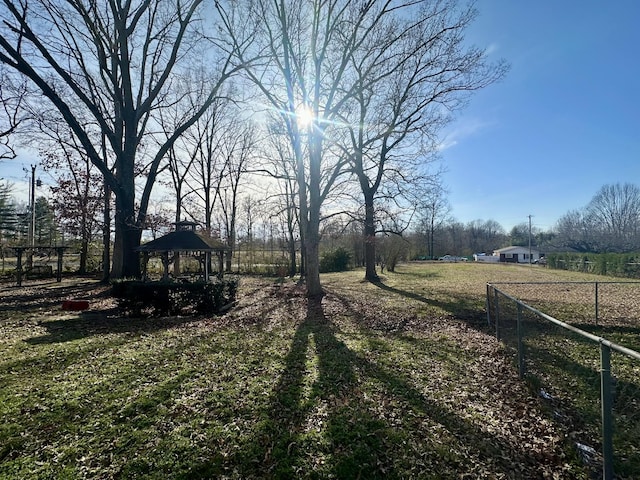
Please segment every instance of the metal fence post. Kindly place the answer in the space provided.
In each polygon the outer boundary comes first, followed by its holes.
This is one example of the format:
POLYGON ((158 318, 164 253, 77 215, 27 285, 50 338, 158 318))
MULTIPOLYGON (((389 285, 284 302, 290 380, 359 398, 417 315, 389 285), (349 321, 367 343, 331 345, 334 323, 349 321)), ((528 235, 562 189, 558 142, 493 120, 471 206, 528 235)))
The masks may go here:
POLYGON ((595 281, 595 323, 596 327, 598 325, 599 315, 599 283, 595 281))
POLYGON ((500 318, 499 295, 497 289, 494 289, 495 299, 494 298, 495 304, 495 310, 496 316, 495 314, 496 340, 500 340, 500 332, 499 328, 500 318))
POLYGON ((612 437, 613 433, 612 410, 612 395, 611 372, 611 365, 610 361, 611 351, 610 347, 601 341, 600 343, 601 363, 601 404, 602 426, 602 443, 603 465, 603 480, 611 480, 614 478, 613 465, 613 444, 612 437))
POLYGON ((490 303, 490 299, 489 301, 490 295, 490 286, 487 282, 486 289, 486 305, 487 321, 487 325, 490 326, 491 322, 490 303))
POLYGON ((522 304, 517 302, 517 339, 518 361, 519 378, 524 380, 525 372, 525 364, 524 349, 523 338, 522 315, 522 304))

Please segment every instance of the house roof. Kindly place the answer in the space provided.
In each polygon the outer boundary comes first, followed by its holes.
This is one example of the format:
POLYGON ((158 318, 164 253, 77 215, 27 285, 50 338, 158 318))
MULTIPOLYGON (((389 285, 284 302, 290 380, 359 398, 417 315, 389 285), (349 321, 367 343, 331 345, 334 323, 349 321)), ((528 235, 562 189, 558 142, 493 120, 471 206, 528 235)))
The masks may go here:
MULTIPOLYGON (((494 254, 505 254, 515 252, 523 252, 528 253, 529 251, 529 247, 527 246, 510 246, 495 250, 494 249, 494 254)), ((531 250, 532 253, 539 253, 539 251, 537 247, 532 247, 531 250)))
POLYGON ((154 240, 148 242, 138 247, 137 251, 148 252, 165 252, 174 251, 193 252, 222 251, 227 249, 228 247, 218 240, 210 238, 191 230, 180 230, 171 232, 154 240))

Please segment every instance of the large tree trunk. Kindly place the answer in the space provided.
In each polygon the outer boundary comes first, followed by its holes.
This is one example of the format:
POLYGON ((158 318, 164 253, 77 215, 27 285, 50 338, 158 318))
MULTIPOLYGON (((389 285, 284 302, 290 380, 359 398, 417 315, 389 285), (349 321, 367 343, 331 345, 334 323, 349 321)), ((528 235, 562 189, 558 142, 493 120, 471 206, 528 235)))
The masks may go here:
POLYGON ((141 274, 139 254, 137 250, 140 244, 141 234, 141 229, 135 226, 125 225, 118 221, 118 216, 116 213, 116 221, 115 238, 112 275, 116 278, 140 278, 141 274))
POLYGON ((103 246, 102 269, 103 269, 102 282, 106 282, 110 281, 111 269, 111 190, 109 186, 105 181, 104 186, 104 214, 103 218, 104 222, 103 229, 103 246))
POLYGON ((376 272, 376 235, 374 207, 373 195, 365 195, 365 217, 364 226, 365 248, 365 267, 366 271, 365 276, 365 280, 372 282, 378 282, 379 278, 376 272))
POLYGON ((306 272, 306 288, 307 296, 312 298, 322 296, 323 292, 320 281, 319 270, 319 222, 315 221, 309 221, 305 243, 306 272))
POLYGON ((139 255, 137 249, 140 245, 142 229, 136 224, 136 215, 134 203, 134 187, 133 176, 127 187, 123 186, 120 191, 116 196, 115 231, 115 239, 113 257, 112 275, 116 278, 140 278, 141 274, 139 255))
POLYGON ((312 127, 309 134, 311 136, 310 143, 309 181, 308 190, 309 197, 308 220, 305 231, 306 269, 306 286, 307 296, 311 298, 323 296, 323 290, 320 282, 319 257, 320 229, 320 213, 322 201, 320 190, 321 179, 322 143, 321 134, 312 127))

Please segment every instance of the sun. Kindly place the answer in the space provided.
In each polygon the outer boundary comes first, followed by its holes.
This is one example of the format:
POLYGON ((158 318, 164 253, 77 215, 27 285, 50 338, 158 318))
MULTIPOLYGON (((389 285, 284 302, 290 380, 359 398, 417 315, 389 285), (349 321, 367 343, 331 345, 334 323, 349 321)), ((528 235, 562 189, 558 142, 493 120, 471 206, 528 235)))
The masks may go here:
POLYGON ((306 128, 312 125, 314 121, 314 114, 311 108, 307 106, 303 105, 296 109, 296 117, 298 124, 300 128, 306 128))

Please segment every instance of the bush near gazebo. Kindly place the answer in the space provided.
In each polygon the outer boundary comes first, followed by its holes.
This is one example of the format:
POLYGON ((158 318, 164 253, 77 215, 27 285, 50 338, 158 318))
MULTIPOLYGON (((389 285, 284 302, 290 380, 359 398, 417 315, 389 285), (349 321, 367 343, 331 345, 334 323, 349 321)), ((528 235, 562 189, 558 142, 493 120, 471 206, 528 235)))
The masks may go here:
POLYGON ((204 313, 218 313, 225 310, 235 301, 238 284, 238 278, 225 278, 212 281, 182 282, 167 281, 151 282, 146 282, 139 280, 117 280, 112 285, 112 294, 117 300, 120 308, 127 316, 159 316, 204 313))

